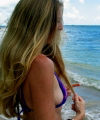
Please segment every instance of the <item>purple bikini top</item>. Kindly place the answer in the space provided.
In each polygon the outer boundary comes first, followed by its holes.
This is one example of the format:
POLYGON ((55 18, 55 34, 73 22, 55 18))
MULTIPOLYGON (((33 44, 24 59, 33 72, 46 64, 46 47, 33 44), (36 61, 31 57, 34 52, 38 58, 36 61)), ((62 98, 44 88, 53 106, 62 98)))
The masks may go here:
MULTIPOLYGON (((58 81, 59 85, 59 87, 60 87, 63 94, 63 99, 61 103, 55 106, 56 108, 60 107, 66 102, 68 95, 65 87, 56 73, 57 72, 54 73, 58 81)), ((18 111, 18 119, 16 120, 20 120, 20 114, 23 112, 29 112, 34 111, 28 107, 25 101, 24 96, 22 89, 22 86, 21 88, 21 101, 20 102, 22 109, 21 111, 18 111)))
POLYGON ((57 105, 56 104, 56 108, 61 107, 66 101, 68 96, 67 91, 65 87, 56 73, 57 72, 54 73, 58 81, 60 89, 61 88, 63 95, 63 99, 61 103, 57 105))

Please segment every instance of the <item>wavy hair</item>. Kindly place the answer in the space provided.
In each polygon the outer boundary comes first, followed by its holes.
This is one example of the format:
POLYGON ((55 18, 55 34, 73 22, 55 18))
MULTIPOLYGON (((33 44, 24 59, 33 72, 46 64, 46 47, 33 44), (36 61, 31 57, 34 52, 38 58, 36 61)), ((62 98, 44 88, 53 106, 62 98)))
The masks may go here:
POLYGON ((20 87, 24 81, 27 74, 30 68, 32 62, 38 55, 42 53, 46 55, 51 59, 53 60, 55 66, 55 70, 60 77, 64 78, 64 81, 65 79, 67 85, 72 89, 70 83, 66 74, 64 64, 59 47, 60 35, 60 34, 57 30, 57 12, 59 8, 59 6, 63 6, 62 2, 58 0, 20 0, 16 6, 14 10, 8 23, 7 30, 0 47, 0 109, 2 114, 9 118, 9 117, 13 117, 17 116, 16 104, 17 106, 18 104, 16 98, 18 92, 20 87), (48 39, 51 43, 52 44, 48 44, 48 39))

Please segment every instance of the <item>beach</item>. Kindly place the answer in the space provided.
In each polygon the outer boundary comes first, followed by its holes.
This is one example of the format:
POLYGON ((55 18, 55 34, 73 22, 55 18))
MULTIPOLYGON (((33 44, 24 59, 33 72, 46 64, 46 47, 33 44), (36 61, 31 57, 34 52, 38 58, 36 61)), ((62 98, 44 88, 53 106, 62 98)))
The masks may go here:
MULTIPOLYGON (((64 28, 65 35, 63 37, 63 42, 61 46, 62 55, 64 59, 67 73, 71 83, 79 83, 82 85, 74 88, 75 92, 84 98, 86 102, 86 115, 84 120, 100 120, 100 26, 81 26, 65 25, 64 28)), ((63 120, 67 120, 68 118, 72 118, 75 114, 71 109, 72 99, 73 98, 69 97, 62 109, 62 118, 63 120)), ((1 29, 0 30, 0 39, 4 30, 4 28, 3 28, 1 29)), ((15 118, 13 119, 9 119, 12 120, 16 120, 15 118)), ((1 118, 0 120, 2 120, 1 118)), ((0 40, 1 42, 1 39, 0 40)))
MULTIPOLYGON (((94 89, 90 87, 90 88, 82 86, 78 87, 73 89, 77 92, 75 93, 79 94, 82 98, 83 97, 86 102, 86 110, 85 119, 83 120, 100 120, 100 91, 95 89, 94 87, 94 89)), ((76 113, 71 110, 72 98, 70 97, 69 96, 68 101, 66 101, 66 103, 63 107, 62 112, 62 116, 63 120, 67 120, 68 118, 72 118, 75 114, 76 113)))
MULTIPOLYGON (((63 38, 64 41, 61 47, 62 52, 65 63, 67 73, 71 82, 74 83, 79 83, 82 85, 79 87, 74 88, 75 92, 84 98, 86 102, 86 116, 84 120, 100 120, 100 26, 83 25, 66 25, 65 27, 64 25, 64 30, 65 34, 63 38)), ((71 96, 64 106, 62 113, 63 120, 66 120, 66 117, 69 118, 75 114, 71 109, 71 105, 72 103, 71 96), (70 116, 67 117, 67 114, 68 115, 70 116)))

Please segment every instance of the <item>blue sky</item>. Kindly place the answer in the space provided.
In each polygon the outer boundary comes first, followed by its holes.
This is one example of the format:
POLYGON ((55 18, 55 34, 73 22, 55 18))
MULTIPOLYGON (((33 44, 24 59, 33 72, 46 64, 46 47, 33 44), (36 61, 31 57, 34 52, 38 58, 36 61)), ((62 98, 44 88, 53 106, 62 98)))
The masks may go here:
POLYGON ((64 0, 64 6, 65 4, 64 11, 64 24, 83 24, 92 25, 90 24, 94 25, 98 25, 99 24, 100 26, 100 0, 64 0))
MULTIPOLYGON (((86 24, 84 25, 100 25, 100 0, 63 0, 64 2, 64 13, 63 17, 64 21, 64 24, 82 25, 86 24)), ((7 19, 9 19, 10 16, 15 6, 19 0, 0 0, 0 25, 6 25, 7 19)))

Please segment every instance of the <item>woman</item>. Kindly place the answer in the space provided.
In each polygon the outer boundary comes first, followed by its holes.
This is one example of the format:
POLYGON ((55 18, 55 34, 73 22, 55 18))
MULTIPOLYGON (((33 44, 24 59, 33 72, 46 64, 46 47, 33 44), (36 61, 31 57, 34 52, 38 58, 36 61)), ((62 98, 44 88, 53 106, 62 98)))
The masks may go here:
POLYGON ((61 80, 60 79, 65 80, 67 86, 73 93, 73 100, 74 104, 72 105, 72 109, 76 112, 76 116, 72 119, 77 120, 81 120, 84 118, 85 110, 85 103, 83 99, 75 93, 67 78, 64 65, 59 47, 60 37, 60 32, 63 28, 62 21, 63 7, 63 3, 58 0, 20 0, 15 8, 8 24, 8 27, 0 49, 0 62, 1 68, 0 91, 0 105, 1 113, 8 117, 13 117, 17 116, 19 120, 21 116, 25 120, 61 120, 61 108, 67 99, 68 93, 65 88, 61 80), (22 109, 20 111, 20 104, 22 109), (23 112, 23 114, 20 113, 23 112))

